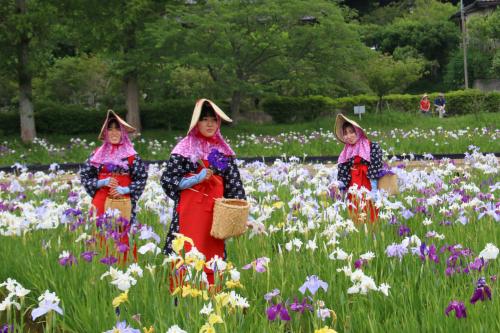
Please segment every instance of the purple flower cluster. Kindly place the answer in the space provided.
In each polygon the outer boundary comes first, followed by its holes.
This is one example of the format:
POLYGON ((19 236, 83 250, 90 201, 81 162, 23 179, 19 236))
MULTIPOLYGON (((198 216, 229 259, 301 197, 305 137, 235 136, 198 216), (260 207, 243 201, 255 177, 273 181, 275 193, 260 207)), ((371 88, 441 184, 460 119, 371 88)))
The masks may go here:
POLYGON ((466 308, 463 302, 453 300, 455 301, 451 301, 445 311, 446 316, 450 316, 449 315, 450 312, 455 311, 455 314, 456 318, 465 318, 467 317, 466 308))
POLYGON ((398 232, 399 236, 403 237, 411 234, 411 232, 410 228, 406 225, 400 225, 398 232))
POLYGON ((391 168, 387 163, 384 163, 384 165, 382 169, 380 171, 378 177, 380 178, 386 175, 394 175, 394 173, 391 168))
POLYGON ((70 266, 77 263, 77 261, 74 255, 70 253, 67 254, 69 255, 62 257, 60 257, 58 261, 61 266, 70 266))
POLYGON ((210 165, 219 170, 222 171, 226 170, 229 164, 229 158, 222 153, 220 152, 216 149, 212 149, 207 158, 210 165))
POLYGON ((403 256, 408 253, 408 248, 401 244, 393 243, 387 247, 385 252, 388 257, 398 257, 401 261, 403 257, 403 256))
POLYGON ((452 276, 453 274, 462 273, 468 274, 472 270, 481 271, 485 264, 484 260, 480 258, 476 258, 473 262, 469 262, 469 259, 472 255, 472 251, 467 248, 462 249, 461 245, 454 245, 450 246, 443 246, 440 251, 442 253, 447 251, 451 253, 446 262, 447 267, 444 273, 448 276, 452 276))
POLYGON ((313 305, 308 302, 312 299, 309 297, 304 297, 301 302, 297 297, 294 297, 294 302, 288 305, 288 301, 284 302, 279 300, 280 293, 279 289, 274 289, 274 290, 264 295, 265 300, 271 305, 266 309, 266 314, 269 321, 273 321, 277 319, 284 321, 290 321, 291 319, 289 311, 296 312, 302 314, 307 311, 313 311, 313 305), (279 298, 275 301, 273 301, 274 298, 279 298))
POLYGON ((478 279, 476 286, 476 288, 470 300, 470 304, 475 304, 478 300, 484 301, 488 298, 490 301, 491 299, 491 291, 490 287, 486 284, 486 278, 482 277, 478 279))
POLYGON ((430 260, 434 261, 435 263, 439 263, 439 256, 438 258, 436 247, 432 244, 428 247, 425 242, 422 242, 420 248, 420 257, 422 261, 426 261, 426 257, 430 260))

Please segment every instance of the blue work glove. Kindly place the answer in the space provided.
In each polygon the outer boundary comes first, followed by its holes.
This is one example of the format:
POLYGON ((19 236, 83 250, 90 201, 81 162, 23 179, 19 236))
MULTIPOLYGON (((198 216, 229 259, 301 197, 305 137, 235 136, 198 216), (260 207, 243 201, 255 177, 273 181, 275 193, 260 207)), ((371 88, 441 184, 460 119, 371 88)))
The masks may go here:
POLYGON ((207 169, 202 169, 199 173, 195 175, 190 177, 186 177, 182 178, 178 186, 180 190, 185 190, 183 189, 189 188, 201 182, 205 177, 207 173, 207 169))
POLYGON ((97 187, 98 189, 104 187, 104 186, 108 186, 111 178, 107 177, 109 178, 102 179, 97 181, 97 187))
POLYGON ((117 192, 122 195, 129 194, 130 192, 130 188, 128 187, 117 186, 116 189, 117 192))
POLYGON ((378 200, 378 180, 376 179, 370 179, 371 189, 371 195, 374 201, 378 200))

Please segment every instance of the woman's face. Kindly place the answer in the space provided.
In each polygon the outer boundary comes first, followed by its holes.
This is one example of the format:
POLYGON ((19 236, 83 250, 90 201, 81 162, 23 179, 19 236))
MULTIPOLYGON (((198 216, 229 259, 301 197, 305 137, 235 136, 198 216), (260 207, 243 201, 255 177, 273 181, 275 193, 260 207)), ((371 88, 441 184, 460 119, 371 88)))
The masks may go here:
POLYGON ((121 131, 119 126, 116 122, 112 122, 114 123, 111 123, 107 130, 108 132, 108 137, 111 144, 119 144, 121 140, 121 131))
POLYGON ((218 128, 218 123, 216 117, 210 116, 201 117, 197 124, 199 132, 204 136, 209 138, 214 136, 218 128))
POLYGON ((344 129, 344 141, 349 144, 355 144, 358 138, 355 130, 354 127, 350 126, 349 126, 344 129))

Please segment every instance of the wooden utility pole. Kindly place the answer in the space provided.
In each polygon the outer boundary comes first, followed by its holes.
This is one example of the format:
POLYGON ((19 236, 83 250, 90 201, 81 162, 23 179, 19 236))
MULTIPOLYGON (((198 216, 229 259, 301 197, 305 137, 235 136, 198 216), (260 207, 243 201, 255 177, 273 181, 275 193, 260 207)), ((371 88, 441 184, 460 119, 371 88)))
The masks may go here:
POLYGON ((461 17, 462 37, 463 53, 464 71, 464 75, 465 89, 469 89, 468 81, 468 77, 467 56, 467 32, 465 18, 464 11, 463 0, 461 0, 461 17))

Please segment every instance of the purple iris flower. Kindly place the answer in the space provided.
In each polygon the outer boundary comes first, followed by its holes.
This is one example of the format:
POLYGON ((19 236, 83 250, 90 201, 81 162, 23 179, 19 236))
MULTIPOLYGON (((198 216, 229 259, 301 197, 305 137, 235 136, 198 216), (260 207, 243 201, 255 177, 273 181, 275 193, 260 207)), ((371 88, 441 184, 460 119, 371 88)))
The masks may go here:
POLYGON ((129 245, 125 243, 119 243, 117 246, 117 248, 120 253, 124 253, 128 251, 129 249, 129 245))
POLYGON ((119 167, 116 165, 111 163, 107 163, 106 165, 105 163, 105 167, 108 172, 112 173, 118 171, 119 167))
POLYGON ((135 329, 128 325, 127 325, 126 321, 121 321, 123 322, 117 322, 116 326, 111 330, 109 330, 103 333, 112 333, 116 332, 125 333, 141 333, 139 329, 135 329))
POLYGON ((410 210, 406 209, 402 212, 402 217, 407 220, 414 216, 414 215, 410 210))
POLYGON ((14 332, 14 325, 5 324, 0 327, 0 333, 9 333, 14 332))
POLYGON ((401 225, 399 228, 398 232, 399 236, 405 236, 410 234, 411 232, 410 228, 409 227, 405 225, 401 225))
POLYGON ((94 256, 97 255, 97 252, 91 251, 87 251, 80 254, 81 258, 88 262, 91 262, 94 256))
POLYGON ((228 166, 229 162, 229 158, 214 148, 215 149, 212 149, 207 158, 208 161, 210 165, 221 171, 224 171, 228 166))
POLYGON ((469 263, 468 268, 471 270, 477 270, 479 273, 485 265, 485 262, 483 258, 477 258, 471 263, 469 263))
POLYGON ((311 311, 313 310, 313 306, 307 302, 307 298, 305 296, 302 301, 302 302, 299 303, 297 298, 294 298, 294 302, 290 305, 290 309, 295 312, 299 312, 302 314, 305 310, 311 311))
POLYGON ((424 206, 418 206, 415 208, 415 212, 417 213, 421 213, 425 215, 428 215, 428 211, 426 207, 424 206))
POLYGON ((463 302, 455 301, 451 301, 445 311, 445 313, 448 317, 450 312, 455 311, 455 314, 456 318, 465 318, 467 317, 466 308, 463 302))
POLYGON ((368 262, 367 260, 363 259, 359 258, 361 259, 356 260, 354 264, 354 265, 356 269, 361 269, 364 264, 365 266, 368 262))
POLYGON ((432 244, 428 247, 425 242, 422 242, 421 246, 420 247, 420 257, 422 261, 425 261, 426 257, 435 262, 435 263, 439 263, 439 257, 438 257, 436 248, 434 244, 432 244))
POLYGON ((79 198, 78 193, 71 191, 70 191, 68 195, 68 202, 73 203, 75 203, 79 201, 79 198))
POLYGON ((328 284, 325 282, 319 279, 316 275, 312 275, 307 277, 305 282, 299 289, 299 291, 303 294, 305 294, 306 290, 310 291, 312 295, 315 295, 319 288, 321 288, 326 292, 328 289, 328 284))
POLYGON ((69 253, 67 253, 69 254, 63 257, 60 257, 58 261, 60 265, 65 266, 70 266, 77 263, 77 261, 73 254, 69 253))
POLYGON ((280 294, 280 290, 278 289, 274 289, 273 291, 269 292, 264 295, 265 300, 269 302, 273 298, 279 295, 280 294))
POLYGON ((283 303, 280 303, 273 305, 266 310, 268 320, 273 321, 277 318, 278 314, 279 315, 279 319, 285 321, 290 321, 291 319, 285 304, 283 303))
POLYGON ((100 260, 101 263, 105 264, 110 266, 116 263, 119 260, 116 257, 112 256, 108 256, 101 259, 100 260))
POLYGON ((389 257, 398 257, 401 261, 403 257, 403 256, 408 253, 408 249, 404 246, 401 244, 393 243, 386 248, 386 255, 389 257))
POLYGON ((394 215, 392 215, 389 221, 390 226, 391 225, 394 225, 398 223, 397 217, 394 215))
POLYGON ((491 291, 490 287, 486 284, 486 278, 482 277, 478 279, 476 288, 470 300, 470 304, 474 304, 479 300, 483 301, 487 298, 491 300, 491 291))
POLYGON ((262 258, 258 258, 254 261, 253 262, 242 267, 242 269, 247 270, 253 267, 254 267, 255 271, 259 272, 260 273, 266 272, 267 268, 267 265, 270 260, 266 257, 260 257, 262 258))

